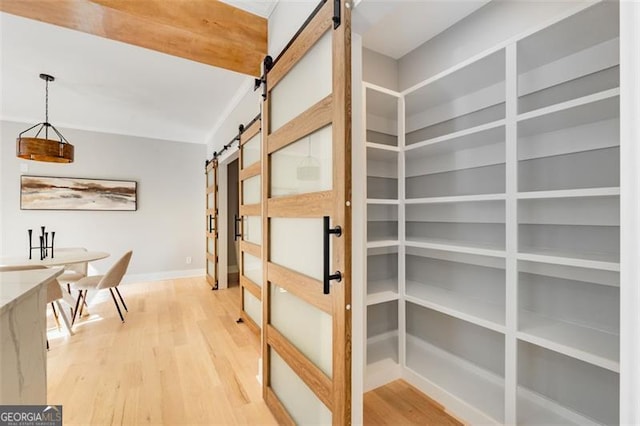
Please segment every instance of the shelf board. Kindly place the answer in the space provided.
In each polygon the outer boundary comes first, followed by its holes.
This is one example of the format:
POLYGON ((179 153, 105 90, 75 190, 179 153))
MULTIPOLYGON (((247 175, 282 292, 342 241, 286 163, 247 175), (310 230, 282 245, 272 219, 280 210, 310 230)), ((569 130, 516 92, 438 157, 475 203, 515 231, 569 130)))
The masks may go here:
POLYGON ((475 195, 453 196, 432 197, 424 198, 405 199, 405 204, 409 205, 412 204, 433 204, 456 203, 479 201, 498 201, 507 199, 505 193, 499 193, 495 194, 483 194, 475 195))
POLYGON ((369 205, 399 205, 399 200, 395 199, 367 199, 366 202, 369 205))
POLYGON ((383 303, 394 300, 398 300, 398 283, 397 279, 386 279, 382 280, 368 281, 367 286, 367 306, 383 303))
POLYGON ((612 334, 547 317, 528 311, 519 311, 519 331, 516 335, 519 339, 563 354, 615 372, 619 372, 619 336, 612 334))
POLYGON ((615 196, 620 196, 620 187, 603 187, 601 188, 569 189, 565 190, 538 191, 524 192, 519 192, 517 195, 518 199, 541 199, 564 198, 596 197, 615 196))
MULTIPOLYGON (((456 150, 462 150, 474 147, 482 146, 500 142, 504 142, 504 128, 506 121, 504 118, 496 121, 469 128, 441 136, 414 143, 406 146, 405 151, 407 152, 437 145, 445 142, 449 142, 442 150, 452 150, 452 146, 455 146, 456 150)), ((429 152, 429 154, 434 155, 440 154, 442 152, 429 152)))
POLYGON ((527 136, 567 128, 573 127, 619 116, 619 105, 618 98, 620 94, 620 88, 614 88, 568 101, 537 109, 533 111, 518 115, 517 120, 519 124, 519 136, 527 136))
POLYGON ((367 242, 367 248, 375 248, 390 247, 399 246, 399 241, 397 240, 383 240, 381 241, 375 241, 367 242))
POLYGON ((495 257, 504 258, 506 255, 504 250, 499 250, 491 248, 486 248, 486 246, 476 245, 466 245, 452 244, 448 242, 444 242, 441 240, 425 240, 421 241, 413 240, 407 240, 405 244, 408 247, 422 248, 446 251, 459 253, 463 253, 495 257))
POLYGON ((369 148, 387 151, 398 153, 400 152, 400 148, 396 146, 391 145, 387 145, 373 142, 366 142, 366 147, 369 148))
POLYGON ((383 360, 388 359, 398 363, 399 356, 398 329, 367 338, 367 363, 368 365, 379 362, 383 360))
POLYGON ((578 267, 618 272, 620 271, 620 264, 616 262, 569 257, 554 255, 522 252, 517 254, 517 259, 521 260, 541 263, 545 263, 578 267))
POLYGON ((465 419, 471 424, 502 424, 504 415, 504 379, 469 362, 407 333, 407 368, 410 382, 455 412, 466 411, 465 419), (415 374, 415 378, 411 377, 411 373, 415 374))
POLYGON ((596 426, 600 424, 590 419, 579 414, 571 409, 567 408, 548 398, 519 385, 517 392, 518 416, 518 425, 564 425, 587 426, 596 426))
POLYGON ((492 330, 501 333, 505 333, 505 307, 497 304, 489 303, 476 299, 466 297, 460 293, 447 290, 438 286, 425 284, 413 281, 407 281, 405 292, 406 299, 411 302, 457 318, 492 330))

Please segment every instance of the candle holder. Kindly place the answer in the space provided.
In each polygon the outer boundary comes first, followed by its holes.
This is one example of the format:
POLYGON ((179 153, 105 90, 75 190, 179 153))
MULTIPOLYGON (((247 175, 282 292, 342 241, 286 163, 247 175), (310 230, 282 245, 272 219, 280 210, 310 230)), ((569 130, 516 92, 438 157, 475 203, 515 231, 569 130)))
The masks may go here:
POLYGON ((40 260, 43 260, 48 257, 50 249, 51 258, 54 258, 54 247, 55 231, 51 231, 50 246, 49 243, 49 233, 45 231, 45 226, 41 226, 41 235, 37 238, 39 238, 40 246, 33 246, 32 238, 33 236, 33 230, 28 228, 29 244, 29 259, 32 260, 32 254, 33 250, 40 250, 40 260))

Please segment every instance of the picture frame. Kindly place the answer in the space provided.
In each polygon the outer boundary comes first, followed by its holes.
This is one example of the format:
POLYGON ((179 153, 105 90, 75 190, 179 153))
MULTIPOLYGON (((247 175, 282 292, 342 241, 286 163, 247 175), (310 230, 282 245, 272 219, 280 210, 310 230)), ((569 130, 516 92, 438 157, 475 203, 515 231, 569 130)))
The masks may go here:
POLYGON ((20 210, 65 210, 88 211, 137 211, 137 181, 64 177, 21 175, 20 184, 20 210))

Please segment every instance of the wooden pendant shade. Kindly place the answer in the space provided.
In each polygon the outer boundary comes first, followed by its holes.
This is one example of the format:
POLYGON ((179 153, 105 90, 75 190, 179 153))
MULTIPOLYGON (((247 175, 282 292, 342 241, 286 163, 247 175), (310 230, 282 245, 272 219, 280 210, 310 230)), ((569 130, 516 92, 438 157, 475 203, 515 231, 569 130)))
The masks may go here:
POLYGON ((60 163, 70 163, 74 161, 74 146, 68 143, 58 141, 49 139, 23 137, 16 140, 16 153, 17 157, 29 160, 60 163))
POLYGON ((37 124, 20 133, 16 141, 16 153, 17 157, 28 160, 58 163, 70 163, 74 161, 74 148, 54 126, 48 122, 48 84, 56 79, 52 76, 47 74, 40 74, 40 78, 45 81, 45 122, 37 124), (48 139, 50 130, 58 136, 59 140, 48 139), (24 134, 33 130, 35 133, 35 137, 23 137, 24 134), (38 138, 42 131, 45 138, 38 138), (38 128, 37 132, 33 129, 38 128))

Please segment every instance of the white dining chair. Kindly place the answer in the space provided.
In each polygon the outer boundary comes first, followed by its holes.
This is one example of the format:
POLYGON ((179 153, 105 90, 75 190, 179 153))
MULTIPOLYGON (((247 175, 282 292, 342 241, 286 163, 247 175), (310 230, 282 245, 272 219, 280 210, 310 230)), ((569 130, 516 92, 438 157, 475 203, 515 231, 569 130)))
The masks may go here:
POLYGON ((122 322, 124 322, 124 318, 122 312, 113 292, 114 289, 127 313, 128 309, 122 296, 117 288, 125 274, 129 264, 132 255, 132 251, 128 251, 103 275, 88 276, 77 281, 71 284, 73 289, 79 290, 79 294, 75 304, 74 314, 72 320, 73 325, 78 314, 78 309, 82 315, 82 307, 86 300, 87 294, 89 290, 96 290, 109 289, 109 290, 122 322))

